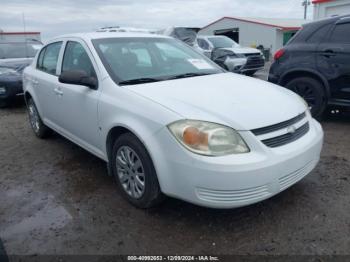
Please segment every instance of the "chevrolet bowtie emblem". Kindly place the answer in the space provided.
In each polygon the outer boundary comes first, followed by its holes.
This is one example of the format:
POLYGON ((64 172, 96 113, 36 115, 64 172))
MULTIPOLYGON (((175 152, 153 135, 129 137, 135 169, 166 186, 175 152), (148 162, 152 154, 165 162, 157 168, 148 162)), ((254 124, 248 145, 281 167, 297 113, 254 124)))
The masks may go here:
POLYGON ((287 132, 291 134, 295 133, 296 129, 296 127, 294 126, 290 126, 287 128, 287 132))

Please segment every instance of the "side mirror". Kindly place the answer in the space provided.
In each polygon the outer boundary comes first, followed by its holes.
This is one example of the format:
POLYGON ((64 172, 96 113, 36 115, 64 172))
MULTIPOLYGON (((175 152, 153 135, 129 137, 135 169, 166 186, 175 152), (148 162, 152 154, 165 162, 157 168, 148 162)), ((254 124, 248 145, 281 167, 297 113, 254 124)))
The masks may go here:
POLYGON ((86 86, 90 88, 95 90, 97 89, 97 85, 98 83, 96 77, 94 77, 88 76, 86 72, 81 70, 73 70, 69 71, 66 71, 62 73, 59 77, 59 82, 68 84, 81 85, 86 86))

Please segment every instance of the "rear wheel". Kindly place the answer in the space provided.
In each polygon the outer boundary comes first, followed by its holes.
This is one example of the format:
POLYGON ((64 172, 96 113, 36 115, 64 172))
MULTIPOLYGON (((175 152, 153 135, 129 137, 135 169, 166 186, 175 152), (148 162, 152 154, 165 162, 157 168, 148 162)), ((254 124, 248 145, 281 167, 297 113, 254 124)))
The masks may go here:
POLYGON ((156 172, 151 159, 146 149, 136 136, 130 133, 127 133, 120 136, 115 142, 113 148, 111 161, 110 162, 112 170, 122 194, 127 200, 135 206, 141 208, 149 208, 155 206, 161 202, 164 198, 159 185, 156 172))
POLYGON ((27 104, 29 119, 31 127, 36 136, 40 138, 45 138, 51 134, 51 129, 50 129, 43 123, 41 118, 39 114, 36 106, 32 98, 29 98, 27 102, 27 104))
POLYGON ((325 90, 323 84, 319 81, 313 78, 309 77, 299 77, 292 80, 286 84, 286 88, 287 88, 301 96, 308 104, 311 112, 314 117, 319 118, 321 117, 325 109, 327 104, 327 100, 325 90))

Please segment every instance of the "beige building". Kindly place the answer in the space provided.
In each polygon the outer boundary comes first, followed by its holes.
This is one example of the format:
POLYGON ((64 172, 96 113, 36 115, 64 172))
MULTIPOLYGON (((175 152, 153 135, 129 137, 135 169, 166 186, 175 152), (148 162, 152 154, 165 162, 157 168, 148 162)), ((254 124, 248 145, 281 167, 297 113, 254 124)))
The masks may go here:
POLYGON ((270 48, 271 52, 273 53, 279 49, 300 29, 302 25, 309 22, 301 19, 265 18, 253 18, 231 17, 224 17, 202 28, 199 32, 200 35, 224 35, 229 37, 238 43, 243 46, 257 46, 262 45, 266 48, 270 48))
POLYGON ((349 14, 350 16, 350 0, 315 0, 312 2, 314 6, 313 10, 314 20, 340 15, 344 15, 349 14))
POLYGON ((41 37, 40 32, 5 32, 0 29, 0 42, 17 42, 36 41, 41 41, 41 37))

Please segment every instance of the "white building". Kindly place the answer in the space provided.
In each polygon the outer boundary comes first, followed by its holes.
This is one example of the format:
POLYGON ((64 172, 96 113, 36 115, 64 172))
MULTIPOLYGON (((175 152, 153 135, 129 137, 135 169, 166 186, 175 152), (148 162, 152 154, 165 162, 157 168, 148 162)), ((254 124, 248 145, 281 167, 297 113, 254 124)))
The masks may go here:
POLYGON ((272 53, 274 53, 284 45, 307 21, 299 19, 285 19, 263 18, 252 18, 230 17, 224 17, 202 28, 198 33, 202 35, 226 35, 243 46, 250 46, 254 47, 262 45, 266 48, 270 48, 272 53))
POLYGON ((314 0, 312 3, 314 4, 314 8, 313 12, 314 20, 322 19, 323 18, 330 17, 338 15, 344 15, 349 14, 350 16, 350 0, 314 0))
POLYGON ((0 43, 3 42, 17 42, 36 41, 41 41, 41 37, 40 32, 5 32, 0 29, 0 43))

